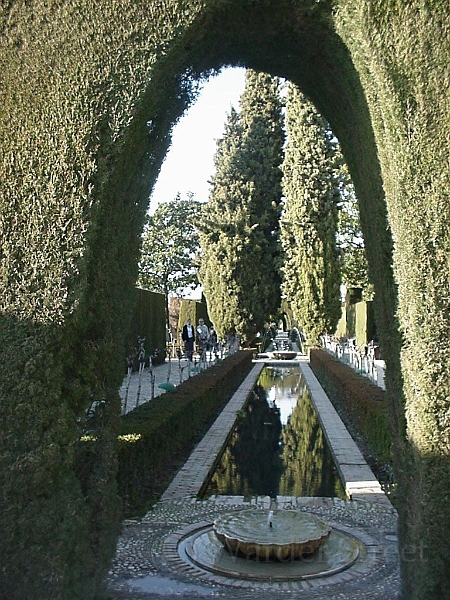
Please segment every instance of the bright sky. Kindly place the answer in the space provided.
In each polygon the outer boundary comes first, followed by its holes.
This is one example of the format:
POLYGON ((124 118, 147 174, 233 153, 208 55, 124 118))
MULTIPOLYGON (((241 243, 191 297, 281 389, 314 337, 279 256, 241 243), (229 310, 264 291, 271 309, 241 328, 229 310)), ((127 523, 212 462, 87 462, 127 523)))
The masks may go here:
POLYGON ((172 143, 164 161, 151 198, 150 213, 154 212, 159 203, 173 200, 179 192, 184 199, 188 192, 193 192, 196 200, 207 201, 210 187, 208 183, 214 173, 214 165, 213 158, 216 151, 216 141, 223 137, 225 121, 233 105, 237 110, 239 99, 245 87, 245 69, 228 68, 205 83, 197 101, 181 118, 173 130, 172 143))

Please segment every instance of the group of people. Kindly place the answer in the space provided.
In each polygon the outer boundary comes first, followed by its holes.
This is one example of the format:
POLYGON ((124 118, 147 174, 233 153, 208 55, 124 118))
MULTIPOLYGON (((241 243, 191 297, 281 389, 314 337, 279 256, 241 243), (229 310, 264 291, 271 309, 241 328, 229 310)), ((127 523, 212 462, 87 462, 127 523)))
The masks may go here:
POLYGON ((181 336, 183 341, 185 354, 191 361, 195 347, 195 342, 197 341, 199 352, 201 356, 205 351, 209 349, 211 353, 217 354, 218 342, 217 334, 212 326, 209 330, 205 324, 203 318, 200 318, 196 329, 189 318, 183 327, 181 336))

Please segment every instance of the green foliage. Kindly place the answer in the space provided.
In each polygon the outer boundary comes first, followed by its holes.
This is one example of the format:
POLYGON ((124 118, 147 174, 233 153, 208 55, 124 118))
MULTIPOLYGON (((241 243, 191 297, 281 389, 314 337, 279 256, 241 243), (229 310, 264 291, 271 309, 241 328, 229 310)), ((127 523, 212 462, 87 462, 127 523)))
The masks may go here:
MULTIPOLYGON (((172 126, 196 96, 198 81, 225 65, 244 65, 292 80, 312 100, 339 139, 357 194, 382 348, 388 365, 387 380, 399 488, 400 550, 417 547, 417 539, 433 550, 433 561, 402 559, 403 595, 410 600, 441 600, 449 590, 448 549, 449 500, 448 415, 450 352, 449 282, 450 98, 447 81, 450 40, 448 1, 278 0, 275 11, 273 0, 208 0, 116 1, 99 4, 92 1, 24 2, 12 0, 0 8, 0 310, 1 369, 0 509, 2 588, 7 597, 65 600, 93 597, 108 570, 117 518, 97 518, 96 489, 101 488, 107 514, 114 515, 115 467, 108 436, 96 460, 100 462, 90 492, 84 495, 72 462, 79 433, 74 424, 94 393, 104 393, 113 407, 122 376, 123 345, 133 311, 139 244, 148 198, 169 143, 172 126)), ((114 428, 116 409, 107 428, 114 428)))
POLYGON ((243 495, 248 498, 257 495, 273 497, 277 495, 279 482, 283 467, 279 451, 279 441, 281 429, 281 424, 278 413, 268 405, 265 392, 261 387, 257 386, 250 395, 242 412, 238 417, 236 425, 232 432, 213 475, 207 486, 208 494, 243 495), (252 460, 253 456, 258 456, 258 461, 252 460))
POLYGON ((355 303, 355 335, 358 347, 362 348, 376 336, 376 330, 374 320, 373 302, 363 302, 355 303))
POLYGON ((336 337, 340 339, 340 338, 348 336, 347 321, 346 306, 343 302, 342 307, 341 316, 338 322, 335 332, 336 337))
POLYGON ((199 248, 198 234, 196 230, 196 224, 200 211, 200 204, 191 197, 183 201, 179 195, 176 199, 170 202, 160 204, 153 215, 149 215, 144 229, 139 267, 138 285, 146 289, 167 295, 172 294, 181 295, 185 288, 195 288, 198 284, 196 273, 196 258, 199 248))
POLYGON ((331 452, 327 445, 325 435, 318 419, 317 413, 310 398, 308 389, 304 386, 300 391, 299 398, 284 429, 282 439, 282 459, 285 466, 279 489, 280 495, 307 496, 335 496, 345 498, 345 492, 338 476, 334 473, 335 467, 331 452))
POLYGON ((185 300, 185 299, 181 301, 179 314, 178 327, 179 331, 181 331, 183 326, 184 326, 189 318, 191 320, 192 324, 197 325, 200 318, 203 318, 206 325, 210 327, 211 323, 208 313, 207 306, 204 302, 200 302, 195 300, 185 300))
POLYGON ((237 412, 237 420, 212 476, 202 492, 203 498, 213 494, 255 496, 333 496, 346 497, 333 468, 333 461, 306 386, 299 387, 299 372, 285 373, 281 382, 280 374, 269 368, 262 370, 258 383, 248 398, 243 410, 237 412), (284 391, 298 391, 298 400, 286 422, 282 423, 277 400, 284 391), (273 406, 268 400, 268 390, 276 390, 276 397, 273 406))
POLYGON ((283 167, 284 176, 283 183, 285 206, 282 222, 282 241, 284 252, 284 291, 291 304, 294 317, 305 332, 310 344, 316 344, 320 335, 325 331, 335 331, 340 314, 340 273, 336 243, 339 194, 337 172, 339 166, 336 145, 325 120, 294 84, 290 84, 288 89, 286 115, 286 125, 288 136, 283 167))
MULTIPOLYGON (((450 315, 448 289, 449 282, 450 228, 449 196, 450 184, 450 97, 448 93, 448 57, 450 53, 449 3, 437 0, 430 2, 405 2, 365 4, 361 2, 341 3, 338 30, 346 39, 367 94, 379 157, 394 246, 392 262, 398 294, 398 305, 392 300, 398 316, 398 335, 390 332, 384 345, 381 331, 382 352, 387 361, 391 401, 391 420, 395 432, 393 453, 399 484, 399 504, 401 548, 417 547, 418 539, 423 546, 438 548, 433 554, 433 565, 417 556, 402 557, 403 595, 409 600, 436 599, 447 596, 450 583, 447 544, 448 530, 439 524, 450 519, 450 503, 441 501, 450 494, 443 490, 443 481, 449 481, 448 440, 448 399, 450 395, 450 382, 447 376, 450 366, 450 315)), ((372 239, 375 248, 368 250, 369 265, 376 265, 370 276, 375 285, 376 301, 383 286, 377 259, 386 249, 377 236, 372 239)), ((378 217, 377 212, 361 205, 361 220, 363 227, 378 217)))
POLYGON ((362 292, 361 288, 348 288, 347 293, 346 300, 342 307, 342 314, 336 335, 339 337, 347 337, 356 338, 358 348, 363 348, 366 344, 375 338, 379 338, 375 320, 374 301, 362 301, 362 292))
POLYGON ((248 71, 245 90, 240 100, 240 114, 233 110, 229 114, 224 136, 219 142, 215 160, 216 171, 212 181, 213 186, 209 202, 204 207, 200 230, 200 240, 203 256, 199 275, 207 300, 209 314, 219 334, 223 337, 233 326, 249 343, 268 317, 275 312, 279 305, 280 295, 278 223, 281 194, 281 173, 279 166, 281 162, 283 138, 281 103, 278 93, 278 81, 266 74, 248 71))
POLYGON ((187 458, 196 442, 203 436, 217 415, 251 369, 252 354, 247 351, 241 351, 227 358, 220 364, 214 366, 186 381, 173 391, 169 391, 122 417, 119 442, 119 465, 118 478, 119 492, 122 498, 127 515, 135 515, 148 509, 151 503, 156 501, 187 458))
POLYGON ((166 340, 165 314, 166 298, 163 294, 141 289, 136 289, 136 302, 129 331, 126 337, 125 354, 126 357, 133 355, 135 362, 134 367, 138 366, 139 343, 138 338, 145 339, 144 345, 146 362, 151 355, 154 364, 159 364, 165 360, 166 340))
POLYGON ((160 5, 143 8, 120 0, 101 7, 88 0, 78 3, 9 3, 0 9, 0 128, 2 140, 0 158, 0 353, 10 367, 0 374, 1 421, 0 460, 0 526, 3 536, 0 552, 2 596, 14 599, 88 600, 100 592, 114 553, 120 515, 116 486, 115 428, 118 417, 118 392, 123 375, 123 351, 133 308, 140 234, 151 187, 168 144, 170 127, 191 98, 192 87, 179 74, 160 88, 160 94, 145 94, 150 78, 158 89, 155 63, 159 49, 185 17, 178 15, 168 22, 160 5), (76 424, 93 397, 106 397, 111 414, 86 474, 80 470, 75 450, 80 433, 76 424))
POLYGON ((322 385, 351 430, 367 442, 369 454, 365 454, 370 463, 374 456, 380 465, 389 467, 392 463, 392 437, 389 424, 386 397, 386 392, 371 382, 365 377, 356 374, 354 370, 323 350, 311 350, 311 367, 322 385))
MULTIPOLYGON (((368 277, 368 268, 363 235, 362 236, 359 214, 358 204, 353 184, 349 175, 347 165, 342 160, 338 175, 340 196, 339 213, 337 236, 337 245, 340 251, 340 256, 342 283, 348 288, 353 287, 364 288, 368 292, 370 285, 368 277)), ((336 151, 340 153, 339 146, 336 151)))

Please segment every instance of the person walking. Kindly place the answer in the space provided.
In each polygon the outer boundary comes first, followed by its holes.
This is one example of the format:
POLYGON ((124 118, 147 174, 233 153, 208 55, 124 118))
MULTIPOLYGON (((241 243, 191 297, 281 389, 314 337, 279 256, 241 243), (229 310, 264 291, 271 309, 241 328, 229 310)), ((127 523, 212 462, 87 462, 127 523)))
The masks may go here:
POLYGON ((206 349, 209 337, 209 333, 208 328, 205 324, 203 318, 200 318, 198 323, 197 330, 197 339, 199 347, 199 353, 201 356, 206 349))
POLYGON ((236 353, 239 349, 240 343, 240 339, 239 335, 237 335, 235 327, 231 327, 226 337, 226 345, 228 350, 228 354, 232 354, 236 353))
POLYGON ((187 357, 191 361, 193 356, 195 339, 195 330, 192 324, 190 319, 188 319, 182 330, 182 340, 184 343, 184 350, 187 357))
POLYGON ((218 339, 217 334, 214 328, 215 327, 211 327, 209 333, 209 338, 208 345, 210 352, 210 359, 212 362, 212 358, 213 352, 217 360, 218 356, 218 339))

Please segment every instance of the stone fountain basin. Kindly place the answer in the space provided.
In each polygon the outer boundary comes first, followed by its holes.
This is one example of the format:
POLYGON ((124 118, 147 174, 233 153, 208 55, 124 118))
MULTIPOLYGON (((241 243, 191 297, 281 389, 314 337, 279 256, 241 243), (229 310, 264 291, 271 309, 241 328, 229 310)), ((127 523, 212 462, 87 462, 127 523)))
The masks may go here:
POLYGON ((289 351, 285 350, 287 351, 272 351, 272 354, 275 359, 280 360, 294 360, 297 356, 297 352, 293 351, 289 351))
POLYGON ((303 556, 311 554, 328 539, 332 528, 324 521, 311 514, 298 511, 280 510, 271 511, 272 527, 269 522, 269 511, 254 510, 253 509, 227 513, 218 518, 214 523, 213 528, 216 536, 230 553, 252 559, 285 561, 298 559, 303 556))

